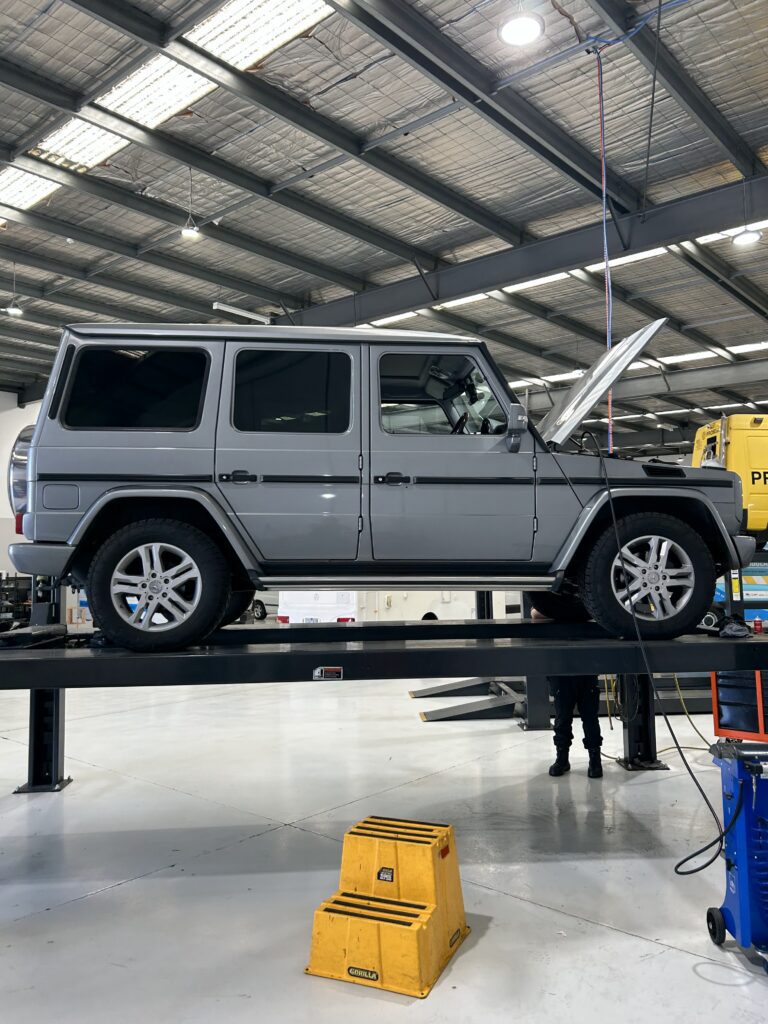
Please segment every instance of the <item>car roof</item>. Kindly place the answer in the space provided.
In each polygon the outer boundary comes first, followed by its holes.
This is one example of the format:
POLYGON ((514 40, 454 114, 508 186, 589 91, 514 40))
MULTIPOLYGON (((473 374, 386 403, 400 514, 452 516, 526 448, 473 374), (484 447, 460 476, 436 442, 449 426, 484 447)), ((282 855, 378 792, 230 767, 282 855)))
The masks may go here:
POLYGON ((177 339, 181 338, 264 339, 325 343, 352 342, 363 344, 398 341, 417 343, 446 343, 466 345, 483 345, 480 339, 458 335, 425 331, 402 331, 374 328, 287 326, 225 324, 115 323, 89 323, 68 324, 66 330, 80 337, 135 337, 159 339, 166 338, 177 339))

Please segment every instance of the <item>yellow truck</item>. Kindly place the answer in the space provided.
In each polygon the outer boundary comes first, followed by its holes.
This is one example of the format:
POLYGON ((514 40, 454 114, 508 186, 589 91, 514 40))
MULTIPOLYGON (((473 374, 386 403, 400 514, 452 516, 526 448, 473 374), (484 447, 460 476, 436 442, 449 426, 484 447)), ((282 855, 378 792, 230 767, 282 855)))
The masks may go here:
POLYGON ((720 466, 739 475, 742 482, 744 507, 746 515, 745 529, 751 534, 758 536, 758 544, 768 542, 768 415, 738 414, 723 417, 699 428, 696 433, 692 461, 693 467, 720 466))

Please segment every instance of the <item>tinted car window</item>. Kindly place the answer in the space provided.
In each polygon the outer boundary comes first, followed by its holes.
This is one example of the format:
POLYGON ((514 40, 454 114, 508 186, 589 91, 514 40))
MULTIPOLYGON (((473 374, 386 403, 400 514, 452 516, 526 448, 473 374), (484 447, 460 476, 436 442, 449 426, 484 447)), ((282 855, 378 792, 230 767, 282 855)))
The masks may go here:
POLYGON ((335 352, 258 349, 241 351, 236 358, 233 422, 236 429, 244 432, 301 433, 343 433, 350 427, 351 359, 346 353, 335 352))
POLYGON ((124 348, 85 348, 78 358, 63 420, 67 427, 85 429, 186 430, 194 428, 198 422, 207 368, 207 355, 200 350, 184 350, 124 348))

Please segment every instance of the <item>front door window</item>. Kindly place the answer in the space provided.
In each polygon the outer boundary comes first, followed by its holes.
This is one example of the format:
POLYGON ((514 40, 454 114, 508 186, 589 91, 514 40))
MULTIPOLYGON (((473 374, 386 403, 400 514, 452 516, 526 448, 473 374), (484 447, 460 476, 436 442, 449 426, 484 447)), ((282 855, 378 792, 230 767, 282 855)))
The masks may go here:
POLYGON ((467 357, 442 353, 389 353, 382 356, 380 366, 381 422, 383 431, 394 434, 420 434, 475 435, 504 434, 506 430, 506 417, 485 376, 473 360, 467 357))

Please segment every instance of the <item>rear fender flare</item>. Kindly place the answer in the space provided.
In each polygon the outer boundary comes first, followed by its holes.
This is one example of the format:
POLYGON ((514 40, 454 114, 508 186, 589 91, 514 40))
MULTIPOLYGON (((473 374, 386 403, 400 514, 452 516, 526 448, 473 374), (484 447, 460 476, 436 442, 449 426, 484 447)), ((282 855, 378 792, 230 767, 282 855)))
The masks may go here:
POLYGON ((103 493, 88 509, 66 542, 76 548, 99 515, 112 503, 121 499, 154 499, 171 500, 175 499, 192 500, 201 506, 212 518, 248 574, 261 575, 262 571, 259 561, 260 555, 243 535, 234 519, 207 493, 195 488, 159 488, 151 489, 134 487, 112 489, 103 493))

